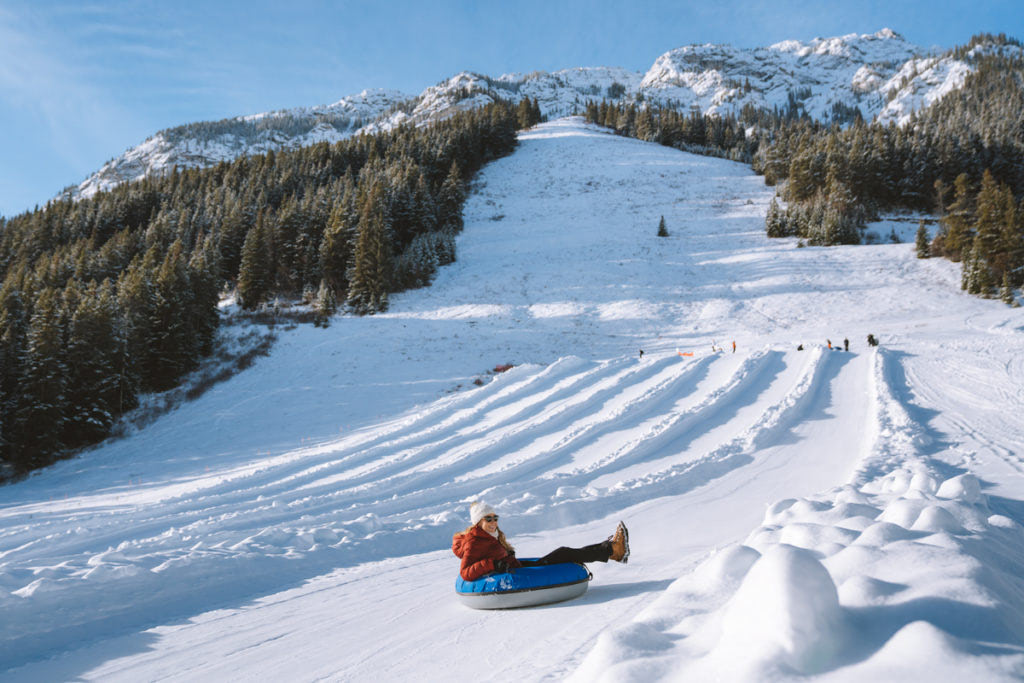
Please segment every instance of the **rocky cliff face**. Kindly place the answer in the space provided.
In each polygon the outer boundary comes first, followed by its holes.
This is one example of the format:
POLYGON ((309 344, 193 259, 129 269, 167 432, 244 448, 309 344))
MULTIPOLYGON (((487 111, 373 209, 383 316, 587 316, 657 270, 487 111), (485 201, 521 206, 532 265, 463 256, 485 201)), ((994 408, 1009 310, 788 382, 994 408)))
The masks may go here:
POLYGON ((835 103, 859 108, 865 118, 870 119, 881 113, 887 104, 887 89, 905 64, 918 58, 922 51, 888 29, 872 35, 851 35, 808 42, 786 41, 764 48, 745 50, 725 45, 693 45, 673 50, 658 58, 642 80, 641 89, 649 99, 675 102, 684 107, 697 107, 705 113, 736 112, 747 104, 757 107, 784 107, 794 101, 814 118, 827 119, 835 103))
POLYGON ((536 98, 544 115, 555 117, 577 112, 589 100, 605 99, 648 102, 707 113, 737 113, 746 105, 766 108, 796 106, 818 119, 829 119, 837 105, 858 108, 865 119, 904 124, 913 111, 921 109, 960 87, 972 67, 950 55, 928 54, 889 29, 870 35, 849 35, 806 42, 786 41, 765 48, 743 49, 725 45, 692 45, 676 49, 658 57, 646 73, 607 67, 575 68, 560 71, 508 74, 495 78, 464 71, 414 96, 387 90, 366 91, 326 106, 304 107, 212 122, 193 123, 162 131, 109 162, 78 186, 67 189, 64 195, 77 198, 173 168, 204 167, 244 155, 340 140, 359 133, 386 130, 404 123, 420 124, 444 118, 457 111, 478 107, 499 97, 509 99, 536 98))

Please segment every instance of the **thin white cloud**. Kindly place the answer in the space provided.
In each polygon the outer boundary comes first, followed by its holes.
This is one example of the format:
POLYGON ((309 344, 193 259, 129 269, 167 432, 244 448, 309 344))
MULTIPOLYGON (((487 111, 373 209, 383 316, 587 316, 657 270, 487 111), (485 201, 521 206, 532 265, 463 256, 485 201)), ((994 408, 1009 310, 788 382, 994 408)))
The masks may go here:
MULTIPOLYGON (((44 125, 42 130, 21 132, 27 136, 35 135, 35 144, 48 147, 51 155, 62 160, 72 169, 84 175, 97 164, 97 148, 108 148, 113 155, 117 148, 110 149, 110 143, 126 130, 139 127, 129 113, 88 77, 88 65, 74 63, 67 58, 68 52, 56 48, 56 42, 36 15, 24 12, 16 16, 0 7, 0 108, 6 109, 4 119, 23 120, 30 116, 44 125)), ((3 168, 4 161, 0 160, 0 177, 12 173, 12 168, 3 168)), ((55 177, 67 176, 55 168, 55 177)))

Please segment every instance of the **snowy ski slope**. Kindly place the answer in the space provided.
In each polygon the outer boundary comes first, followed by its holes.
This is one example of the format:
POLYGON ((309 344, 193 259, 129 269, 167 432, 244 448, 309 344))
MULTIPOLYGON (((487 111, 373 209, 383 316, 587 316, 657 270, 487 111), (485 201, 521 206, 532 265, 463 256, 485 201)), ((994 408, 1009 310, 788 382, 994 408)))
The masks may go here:
POLYGON ((773 191, 743 166, 618 137, 565 118, 523 133, 518 151, 484 169, 469 199, 457 263, 444 269, 432 287, 395 297, 388 314, 284 332, 270 357, 139 432, 0 491, 0 678, 7 680, 485 680, 503 678, 791 680, 813 674, 827 680, 1014 680, 1024 676, 1024 460, 1024 320, 1020 310, 962 295, 953 263, 915 260, 910 243, 822 249, 764 238, 763 216, 773 191), (504 529, 522 556, 602 540, 621 518, 630 526, 633 555, 628 565, 594 565, 590 592, 571 603, 507 612, 474 612, 454 602, 450 536, 468 525, 468 502, 483 497, 500 512, 504 529), (654 236, 662 214, 672 236, 654 236), (883 340, 878 350, 863 343, 868 332, 883 340))

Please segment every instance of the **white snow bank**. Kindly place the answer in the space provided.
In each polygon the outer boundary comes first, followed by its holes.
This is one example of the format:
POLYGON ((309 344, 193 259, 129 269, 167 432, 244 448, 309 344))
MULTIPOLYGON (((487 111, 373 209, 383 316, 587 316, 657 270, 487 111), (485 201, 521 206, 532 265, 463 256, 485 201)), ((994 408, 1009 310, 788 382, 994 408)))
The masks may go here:
POLYGON ((751 533, 744 544, 724 547, 675 583, 632 621, 604 633, 574 676, 574 680, 645 681, 654 679, 755 681, 799 679, 814 673, 817 680, 960 680, 965 674, 984 680, 1016 680, 1024 671, 1024 579, 1018 569, 1024 565, 1024 527, 1001 515, 992 514, 974 476, 968 473, 939 482, 935 475, 898 470, 856 489, 844 486, 819 497, 781 501, 768 508, 763 525, 751 533))

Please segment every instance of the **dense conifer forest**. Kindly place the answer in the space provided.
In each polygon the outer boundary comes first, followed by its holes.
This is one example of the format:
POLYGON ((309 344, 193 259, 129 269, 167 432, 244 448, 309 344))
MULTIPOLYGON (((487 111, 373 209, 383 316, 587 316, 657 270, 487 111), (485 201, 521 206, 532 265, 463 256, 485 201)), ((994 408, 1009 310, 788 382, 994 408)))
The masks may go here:
POLYGON ((797 236, 816 246, 860 242, 864 225, 884 211, 932 212, 941 219, 938 234, 917 251, 921 257, 940 256, 963 262, 963 288, 983 296, 999 295, 1010 303, 1014 289, 1024 285, 1024 65, 1015 39, 985 34, 950 52, 975 66, 961 89, 914 116, 905 126, 866 123, 855 108, 835 107, 830 122, 813 121, 800 110, 798 94, 791 94, 788 107, 771 111, 743 110, 738 118, 701 115, 695 111, 685 117, 670 109, 632 105, 589 104, 586 118, 623 134, 699 153, 708 153, 747 162, 771 185, 778 185, 781 202, 773 202, 765 219, 768 236, 797 236))
POLYGON ((514 150, 517 130, 541 119, 536 101, 517 106, 502 101, 422 128, 403 127, 393 131, 290 151, 243 158, 208 169, 180 171, 127 184, 78 202, 63 200, 0 222, 0 480, 47 465, 70 451, 106 438, 117 418, 137 404, 140 393, 170 389, 211 352, 219 319, 217 304, 223 292, 236 289, 242 307, 252 310, 277 297, 307 300, 322 317, 343 305, 359 315, 386 310, 390 293, 429 284, 437 267, 453 261, 467 182, 484 164, 514 150))
MULTIPOLYGON (((747 139, 743 125, 740 120, 730 116, 705 115, 695 108, 688 113, 682 113, 677 108, 629 103, 618 103, 604 100, 599 103, 591 101, 587 103, 584 115, 587 121, 610 128, 620 134, 696 153, 727 158, 751 164, 757 146, 757 139, 747 139)), ((767 115, 774 120, 778 115, 767 115)))

